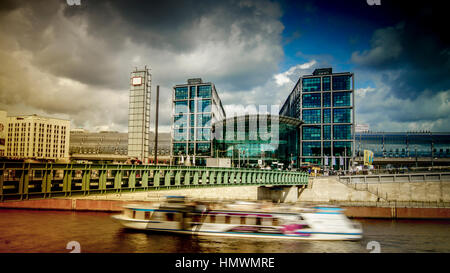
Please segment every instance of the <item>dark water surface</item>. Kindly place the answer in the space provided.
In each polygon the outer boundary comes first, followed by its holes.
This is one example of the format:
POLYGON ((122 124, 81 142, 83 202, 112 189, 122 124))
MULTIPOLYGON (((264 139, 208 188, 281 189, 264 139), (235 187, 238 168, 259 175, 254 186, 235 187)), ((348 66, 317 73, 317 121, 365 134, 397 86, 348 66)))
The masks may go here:
POLYGON ((144 253, 148 252, 153 253, 266 253, 321 253, 325 252, 340 253, 366 253, 373 250, 369 243, 373 241, 378 242, 382 253, 392 252, 399 253, 428 252, 450 252, 450 221, 418 220, 384 220, 362 219, 357 220, 363 225, 364 237, 361 241, 311 241, 235 238, 219 237, 197 237, 193 236, 132 231, 125 229, 109 217, 113 214, 96 212, 48 211, 0 209, 0 253, 65 253, 70 252, 72 248, 67 249, 67 244, 72 241, 79 242, 81 253, 144 253))

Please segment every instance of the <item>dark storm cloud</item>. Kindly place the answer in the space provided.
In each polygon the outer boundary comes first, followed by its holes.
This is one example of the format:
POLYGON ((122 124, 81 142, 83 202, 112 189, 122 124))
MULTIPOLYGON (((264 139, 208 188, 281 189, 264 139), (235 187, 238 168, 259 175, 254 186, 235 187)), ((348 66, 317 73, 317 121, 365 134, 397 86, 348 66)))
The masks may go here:
POLYGON ((438 92, 448 89, 450 84, 450 47, 447 25, 447 14, 441 5, 434 3, 419 7, 405 7, 408 12, 403 20, 396 25, 375 31, 371 43, 371 49, 363 52, 355 52, 352 56, 353 63, 357 64, 358 68, 382 75, 382 80, 389 84, 396 96, 407 98, 415 98, 426 89, 434 92, 438 92))
POLYGON ((69 6, 65 0, 41 1, 1 1, 0 6, 0 106, 11 114, 38 113, 72 119, 74 127, 122 130, 126 128, 128 89, 130 72, 134 67, 151 66, 153 91, 156 84, 161 85, 161 101, 160 126, 170 125, 170 93, 173 85, 185 82, 187 78, 198 77, 215 83, 221 93, 230 92, 244 92, 254 86, 262 84, 278 72, 278 64, 283 55, 281 40, 283 26, 280 21, 281 11, 277 3, 266 1, 97 1, 81 0, 81 6, 69 6))

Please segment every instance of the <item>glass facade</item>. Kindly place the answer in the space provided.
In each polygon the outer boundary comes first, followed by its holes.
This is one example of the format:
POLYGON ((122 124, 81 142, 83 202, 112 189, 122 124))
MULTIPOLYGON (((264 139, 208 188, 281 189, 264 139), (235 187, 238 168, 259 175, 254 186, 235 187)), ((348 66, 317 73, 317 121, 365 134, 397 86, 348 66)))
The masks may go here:
POLYGON ((321 94, 319 93, 315 93, 313 94, 304 94, 302 97, 302 107, 305 108, 320 108, 321 106, 321 94))
POLYGON ((314 70, 312 75, 302 76, 286 100, 280 111, 280 115, 285 115, 290 117, 299 118, 305 122, 301 129, 300 140, 301 157, 299 161, 326 165, 330 168, 348 168, 350 160, 354 152, 353 119, 354 112, 353 97, 354 85, 353 80, 353 74, 348 72, 342 73, 333 73, 331 68, 323 68, 314 70), (343 157, 336 160, 331 160, 331 157, 343 157))
POLYGON ((352 80, 350 75, 343 75, 341 76, 333 76, 333 81, 332 79, 333 85, 333 90, 352 90, 351 83, 352 80))
POLYGON ((150 116, 151 79, 151 75, 146 67, 142 70, 137 69, 131 73, 130 80, 129 107, 128 124, 128 156, 134 158, 138 159, 145 163, 148 163, 149 149, 149 138, 150 116))
POLYGON ((303 110, 302 113, 303 121, 306 125, 307 124, 321 123, 321 110, 319 109, 310 109, 308 110, 303 110))
POLYGON ((317 78, 304 78, 302 82, 303 90, 303 92, 320 91, 321 91, 321 78, 319 77, 315 77, 317 78))
POLYGON ((333 109, 333 122, 336 123, 351 123, 352 121, 352 114, 351 109, 347 108, 336 108, 338 109, 333 109))
POLYGON ((327 92, 323 93, 323 107, 331 107, 331 94, 330 92, 327 92))
POLYGON ((351 106, 351 92, 333 92, 333 107, 351 106))
POLYGON ((172 155, 174 159, 174 164, 179 164, 184 156, 183 161, 187 161, 187 156, 190 156, 189 160, 191 164, 200 165, 205 164, 205 160, 201 157, 208 157, 212 155, 212 125, 215 120, 225 117, 225 113, 214 86, 212 83, 204 83, 199 79, 190 79, 187 84, 178 85, 173 88, 173 115, 172 138, 172 155))
POLYGON ((274 162, 284 163, 284 167, 298 164, 299 153, 300 149, 298 140, 301 120, 282 116, 261 115, 248 115, 230 118, 214 123, 214 155, 220 157, 226 157, 231 158, 234 166, 248 167, 257 165, 260 163, 270 166, 274 162))
POLYGON ((365 149, 374 152, 374 157, 389 158, 409 158, 413 159, 418 158, 450 158, 450 134, 446 133, 430 133, 413 133, 415 132, 405 133, 395 132, 377 133, 368 132, 366 133, 357 133, 355 137, 356 143, 356 156, 363 157, 365 149))
POLYGON ((302 139, 305 140, 321 140, 321 126, 303 126, 302 129, 302 139))

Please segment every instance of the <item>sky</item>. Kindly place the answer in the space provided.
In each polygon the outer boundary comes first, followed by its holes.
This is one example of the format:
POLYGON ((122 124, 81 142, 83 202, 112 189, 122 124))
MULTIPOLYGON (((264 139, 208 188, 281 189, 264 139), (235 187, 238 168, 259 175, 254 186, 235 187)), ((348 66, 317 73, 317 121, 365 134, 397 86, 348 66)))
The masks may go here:
MULTIPOLYGON (((437 1, 424 1, 420 3, 380 0, 377 6, 374 0, 318 1, 258 0, 226 1, 180 0, 158 1, 125 1, 79 0, 80 5, 72 5, 76 0, 3 0, 0 4, 0 110, 5 110, 10 115, 34 114, 71 120, 71 128, 83 128, 90 131, 128 131, 128 97, 130 72, 137 67, 150 66, 152 76, 152 98, 155 98, 156 86, 160 85, 160 109, 159 130, 169 132, 171 123, 171 94, 173 85, 186 83, 188 78, 202 78, 204 82, 214 82, 228 116, 254 111, 279 108, 293 88, 299 77, 311 74, 315 68, 332 67, 334 72, 353 72, 355 76, 355 104, 357 124, 368 124, 372 131, 418 131, 423 130, 450 132, 450 46, 445 7, 437 1)), ((151 128, 154 128, 155 109, 153 100, 151 111, 151 128)))

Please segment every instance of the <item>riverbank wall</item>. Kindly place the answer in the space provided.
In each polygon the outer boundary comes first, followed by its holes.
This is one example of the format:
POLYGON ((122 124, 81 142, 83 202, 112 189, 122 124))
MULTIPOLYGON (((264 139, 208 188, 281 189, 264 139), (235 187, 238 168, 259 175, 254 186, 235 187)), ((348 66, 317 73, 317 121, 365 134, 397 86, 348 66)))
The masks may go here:
MULTIPOLYGON (((312 178, 308 187, 291 187, 285 191, 285 196, 296 196, 295 204, 290 197, 291 203, 297 205, 311 205, 318 204, 335 205, 344 208, 347 216, 353 218, 379 218, 402 219, 450 219, 450 181, 386 183, 354 184, 343 183, 338 177, 312 178)), ((255 186, 235 186, 231 187, 193 188, 140 192, 79 196, 29 200, 0 202, 0 208, 21 209, 35 209, 116 212, 120 212, 125 204, 138 204, 163 201, 167 195, 180 195, 199 200, 216 200, 221 201, 240 200, 255 201, 273 194, 261 193, 261 187, 255 186)), ((274 191, 284 192, 275 188, 274 191)), ((264 191, 268 191, 266 186, 264 191)))

